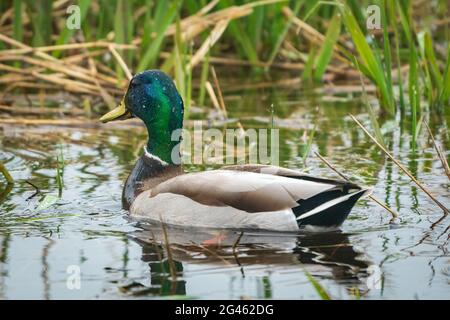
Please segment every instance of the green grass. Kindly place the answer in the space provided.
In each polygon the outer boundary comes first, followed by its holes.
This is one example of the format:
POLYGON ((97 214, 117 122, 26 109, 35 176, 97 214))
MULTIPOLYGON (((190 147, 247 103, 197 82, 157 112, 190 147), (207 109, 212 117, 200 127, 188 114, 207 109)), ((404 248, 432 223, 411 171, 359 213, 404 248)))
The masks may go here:
MULTIPOLYGON (((68 43, 71 38, 73 37, 74 33, 76 30, 65 27, 66 28, 63 28, 55 44, 59 45, 68 43)), ((90 5, 91 4, 91 0, 80 0, 76 2, 80 9, 80 22, 82 26, 83 24, 85 19, 90 5)), ((61 51, 54 51, 53 54, 56 58, 57 57, 61 56, 61 51)))
POLYGON ((208 79, 209 69, 209 68, 210 51, 209 50, 202 64, 201 74, 200 79, 199 91, 198 104, 200 107, 204 106, 205 101, 206 89, 205 84, 208 79))
POLYGON ((330 296, 322 285, 307 271, 305 269, 304 272, 308 280, 314 288, 316 292, 322 300, 332 300, 330 296))
POLYGON ((32 1, 34 0, 27 0, 22 2, 26 4, 26 9, 27 15, 30 19, 33 30, 33 34, 32 45, 37 46, 42 46, 50 42, 51 36, 53 34, 52 19, 52 1, 50 0, 32 1))
POLYGON ((314 125, 313 129, 310 131, 306 142, 305 144, 301 144, 300 147, 302 150, 301 154, 303 165, 306 166, 306 161, 308 156, 309 156, 314 138, 316 131, 316 125, 314 125))
POLYGON ((363 102, 365 105, 370 118, 372 127, 375 133, 375 136, 379 143, 382 144, 385 148, 385 141, 383 135, 381 131, 380 126, 377 115, 372 106, 370 103, 369 98, 367 94, 362 76, 360 70, 360 79, 362 90, 362 94, 363 102))
POLYGON ((366 76, 372 80, 378 89, 382 106, 389 114, 394 115, 396 110, 395 102, 389 81, 390 77, 387 77, 385 73, 386 67, 382 64, 377 46, 371 47, 366 39, 366 35, 361 28, 356 17, 355 13, 351 11, 351 8, 344 3, 329 1, 318 1, 315 6, 311 9, 305 17, 305 20, 310 19, 311 16, 318 11, 320 6, 329 6, 336 7, 342 17, 342 20, 353 42, 354 47, 357 52, 357 58, 344 51, 346 57, 355 67, 360 69, 364 74, 366 76))
POLYGON ((333 48, 337 41, 340 34, 341 28, 341 16, 336 13, 331 20, 329 27, 327 31, 325 40, 318 54, 317 59, 315 62, 314 77, 315 81, 321 81, 324 74, 328 65, 331 60, 333 52, 333 48))
POLYGON ((360 63, 363 68, 360 70, 366 70, 366 76, 369 76, 376 85, 380 93, 382 105, 392 116, 395 112, 395 102, 385 74, 384 69, 377 58, 375 52, 369 45, 354 16, 348 7, 340 7, 343 16, 343 20, 347 30, 351 36, 359 56, 360 63))
POLYGON ((412 148, 415 149, 416 145, 416 140, 418 132, 418 116, 420 109, 421 100, 419 83, 418 56, 417 50, 414 39, 414 35, 411 24, 411 17, 397 1, 397 6, 403 31, 409 46, 409 66, 408 89, 409 103, 411 111, 411 118, 412 148))
POLYGON ((59 154, 56 158, 56 181, 58 189, 59 195, 60 196, 61 196, 64 185, 63 176, 63 172, 65 165, 63 150, 61 144, 59 147, 59 154))
MULTIPOLYGON (((118 0, 116 4, 115 16, 114 23, 114 30, 115 42, 118 43, 125 43, 125 29, 126 23, 123 23, 124 15, 123 17, 124 9, 124 4, 127 0, 118 0)), ((123 69, 119 66, 121 65, 116 65, 115 71, 116 71, 117 76, 121 81, 124 77, 124 74, 123 69)), ((123 54, 123 52, 119 51, 119 53, 123 54)))
POLYGON ((51 194, 47 194, 40 200, 35 210, 37 211, 41 211, 46 209, 52 206, 58 201, 60 197, 51 194))
POLYGON ((405 110, 405 105, 403 89, 403 79, 399 66, 401 66, 400 53, 400 44, 399 33, 397 23, 397 16, 395 12, 395 2, 390 0, 386 1, 386 6, 388 13, 389 26, 393 29, 394 34, 395 48, 395 54, 397 69, 397 82, 399 94, 399 102, 401 110, 404 114, 405 110))
POLYGON ((179 19, 177 19, 175 36, 174 37, 175 46, 173 51, 171 64, 175 65, 174 66, 175 72, 175 82, 177 87, 184 102, 184 118, 189 119, 190 106, 191 102, 192 86, 192 74, 191 69, 188 64, 192 55, 192 47, 182 41, 181 34, 181 28, 179 19))
POLYGON ((317 49, 316 47, 312 47, 308 55, 308 56, 304 69, 303 68, 302 79, 303 81, 307 81, 311 82, 311 81, 313 78, 313 70, 316 59, 316 55, 317 49))
POLYGON ((13 21, 13 38, 18 41, 22 41, 23 40, 23 36, 22 15, 22 8, 23 8, 22 4, 22 0, 14 0, 13 3, 14 16, 13 21))
MULTIPOLYGON (((248 30, 243 22, 239 20, 231 22, 228 28, 228 30, 239 53, 251 62, 255 63, 259 61, 257 49, 253 44, 248 30)), ((237 1, 227 0, 222 0, 219 4, 219 8, 226 8, 235 5, 237 1)))
MULTIPOLYGON (((270 54, 268 61, 268 65, 270 66, 273 62, 290 28, 292 24, 292 19, 289 19, 285 25, 282 31, 279 35, 273 48, 270 54)), ((292 16, 297 16, 304 2, 304 0, 297 0, 295 4, 293 11, 294 15, 292 16)))
MULTIPOLYGON (((449 43, 449 32, 431 32, 425 23, 412 24, 413 1, 378 0, 374 1, 339 0, 331 1, 262 1, 252 3, 251 14, 232 20, 219 40, 194 70, 186 67, 189 60, 210 33, 215 24, 210 24, 193 39, 183 40, 179 25, 174 36, 166 36, 168 29, 187 17, 198 13, 209 1, 177 0, 172 1, 138 0, 129 1, 121 0, 78 0, 81 17, 81 30, 70 30, 64 25, 67 14, 63 5, 56 11, 51 9, 56 1, 11 0, 0 4, 1 10, 12 9, 9 36, 30 46, 42 46, 84 41, 104 40, 127 44, 138 43, 135 50, 117 50, 132 72, 160 68, 174 76, 187 107, 189 117, 189 104, 194 96, 198 105, 204 105, 206 97, 204 87, 207 78, 211 57, 226 57, 242 59, 255 64, 263 62, 272 67, 264 68, 267 73, 272 72, 274 63, 307 62, 300 76, 307 82, 322 82, 326 74, 332 72, 331 64, 335 67, 350 66, 359 71, 375 85, 382 109, 393 118, 398 111, 412 119, 411 132, 413 137, 417 136, 420 118, 424 111, 441 110, 449 105, 450 92, 449 43), (381 21, 384 28, 376 34, 365 27, 365 8, 371 4, 377 4, 381 10, 381 21), (304 36, 306 31, 297 27, 292 18, 301 19, 324 36, 324 41, 312 41, 304 36), (199 76, 199 91, 193 95, 192 82, 199 76), (283 11, 287 6, 293 14, 288 18, 283 11), (337 53, 348 61, 344 63, 335 57, 337 53), (170 58, 161 59, 162 52, 171 54, 170 58), (287 43, 297 50, 289 53, 287 43), (401 66, 409 74, 405 77, 400 70, 401 66)), ((220 0, 207 14, 213 14, 231 7, 248 6, 249 2, 241 0, 220 0)), ((105 62, 100 55, 99 60, 115 71, 117 79, 124 79, 123 71, 114 59, 105 62)), ((445 18, 447 6, 440 4, 433 12, 433 18, 440 19, 445 18)), ((67 51, 52 51, 52 56, 60 58, 65 57, 67 51)), ((0 42, 0 48, 11 48, 8 44, 0 42)), ((415 12, 415 19, 420 19, 421 12, 415 12)), ((261 71, 260 67, 254 66, 255 70, 261 71)), ((19 62, 14 62, 14 66, 20 66, 19 62)))
POLYGON ((6 181, 8 184, 12 184, 14 181, 11 175, 7 169, 1 161, 0 162, 0 172, 4 177, 6 181))
MULTIPOLYGON (((392 69, 392 57, 390 40, 388 32, 388 27, 383 28, 383 58, 385 70, 386 81, 386 85, 389 92, 390 97, 394 100, 394 96, 391 71, 392 69)), ((389 25, 388 21, 387 14, 386 0, 381 0, 377 2, 381 10, 381 22, 384 27, 389 25)), ((381 60, 381 58, 378 59, 381 60)), ((395 105, 394 108, 395 110, 395 105)))
POLYGON ((153 17, 154 21, 151 29, 145 31, 146 37, 149 37, 148 41, 149 43, 147 48, 143 47, 143 54, 137 68, 137 71, 141 71, 149 68, 153 66, 159 55, 160 49, 164 40, 166 31, 169 26, 175 18, 179 9, 180 1, 176 0, 176 1, 171 2, 167 8, 165 7, 168 2, 162 1, 158 1, 155 16, 153 17))
POLYGON ((439 95, 439 102, 444 103, 444 102, 449 100, 450 96, 450 43, 448 46, 447 53, 446 64, 444 72, 443 81, 443 85, 442 90, 439 95))

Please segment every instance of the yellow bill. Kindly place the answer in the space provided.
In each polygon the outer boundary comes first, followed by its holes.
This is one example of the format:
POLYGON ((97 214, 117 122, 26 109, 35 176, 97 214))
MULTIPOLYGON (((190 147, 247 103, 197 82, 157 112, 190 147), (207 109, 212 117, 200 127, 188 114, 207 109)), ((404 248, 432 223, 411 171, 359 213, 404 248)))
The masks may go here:
POLYGON ((131 113, 126 109, 124 99, 122 99, 121 103, 114 109, 110 111, 104 115, 100 118, 100 121, 104 123, 116 120, 123 120, 128 119, 132 117, 131 113))

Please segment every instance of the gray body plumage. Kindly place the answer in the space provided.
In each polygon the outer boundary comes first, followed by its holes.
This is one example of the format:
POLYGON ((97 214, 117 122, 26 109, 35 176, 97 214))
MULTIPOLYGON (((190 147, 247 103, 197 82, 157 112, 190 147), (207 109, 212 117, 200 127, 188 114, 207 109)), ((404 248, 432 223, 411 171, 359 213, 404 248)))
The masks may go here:
MULTIPOLYGON (((311 228, 317 227, 336 228, 344 221, 357 199, 369 191, 346 181, 317 178, 292 170, 273 166, 251 165, 231 166, 218 170, 172 175, 168 177, 161 177, 158 172, 165 172, 152 162, 156 175, 147 181, 141 183, 141 189, 133 200, 129 209, 131 215, 139 220, 160 221, 171 225, 213 228, 242 229, 256 229, 294 232, 303 226, 311 228), (322 221, 316 219, 325 212, 329 217, 322 221), (334 213, 329 211, 344 204, 345 206, 334 213), (308 223, 312 219, 317 223, 308 223)), ((148 179, 149 172, 142 169, 142 162, 138 170, 145 173, 148 179)), ((136 181, 136 175, 129 175, 136 181)))

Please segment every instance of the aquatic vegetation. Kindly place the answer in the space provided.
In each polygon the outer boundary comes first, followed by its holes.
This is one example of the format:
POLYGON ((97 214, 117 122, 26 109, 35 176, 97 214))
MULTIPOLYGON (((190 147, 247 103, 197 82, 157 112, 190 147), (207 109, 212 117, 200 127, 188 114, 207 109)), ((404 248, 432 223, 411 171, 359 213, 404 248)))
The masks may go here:
MULTIPOLYGON (((41 298, 47 291, 51 298, 61 297, 61 276, 66 274, 67 265, 80 262, 82 268, 93 265, 88 282, 95 285, 89 291, 70 290, 72 298, 110 297, 121 299, 178 297, 254 299, 323 299, 305 275, 304 268, 332 299, 390 299, 411 297, 411 287, 422 297, 448 297, 447 282, 448 258, 446 254, 448 216, 435 225, 442 214, 422 191, 414 193, 415 189, 392 162, 380 160, 380 151, 346 115, 355 111, 365 125, 370 123, 364 107, 357 99, 348 99, 338 105, 315 100, 291 87, 281 89, 274 87, 274 126, 280 130, 280 164, 286 166, 301 165, 299 154, 290 142, 297 142, 299 133, 310 126, 309 120, 318 114, 308 106, 319 104, 321 108, 311 152, 318 151, 350 179, 374 186, 374 195, 399 213, 399 218, 392 222, 387 211, 372 200, 360 202, 340 232, 300 235, 241 233, 227 232, 220 246, 204 245, 204 241, 218 235, 212 231, 166 228, 173 266, 169 264, 163 230, 159 224, 151 228, 124 219, 119 203, 124 179, 136 157, 135 150, 143 151, 139 142, 146 136, 142 128, 133 125, 109 128, 84 127, 88 120, 67 123, 62 127, 47 122, 47 126, 36 126, 36 122, 22 130, 20 135, 4 137, 5 131, 0 130, 3 146, 2 157, 16 180, 15 186, 1 205, 0 245, 4 254, 2 280, 12 283, 15 275, 28 276, 26 283, 15 282, 14 291, 4 287, 4 298, 24 297, 41 298), (64 198, 41 212, 33 212, 38 197, 25 201, 35 191, 22 182, 27 178, 41 188, 42 194, 58 195, 55 180, 55 160, 61 138, 64 142, 64 198), (382 297, 379 290, 367 290, 367 266, 380 263, 382 270, 386 275, 382 297), (416 272, 416 282, 402 276, 406 267, 416 272), (21 273, 14 261, 30 261, 25 273, 21 273), (42 270, 48 271, 48 286, 42 286, 42 270), (298 113, 289 113, 282 119, 283 111, 293 108, 306 118, 299 118, 298 113), (355 294, 348 293, 346 288, 355 288, 355 294), (281 120, 290 120, 290 126, 284 125, 281 120), (447 272, 437 272, 430 278, 434 269, 447 272), (301 106, 291 107, 300 100, 301 106), (47 250, 49 243, 55 244, 47 250), (177 281, 173 282, 174 271, 177 281)), ((394 145, 394 153, 411 172, 418 172, 421 181, 447 206, 450 198, 446 189, 448 182, 426 132, 422 129, 419 141, 424 148, 420 157, 414 162, 407 142, 396 149, 401 140, 385 132, 388 147, 394 145)), ((216 70, 230 117, 239 117, 243 127, 270 126, 270 115, 264 94, 268 92, 267 86, 256 93, 247 90, 237 99, 233 99, 234 93, 225 92, 230 81, 217 66, 216 70), (255 102, 240 110, 241 100, 255 102), (263 116, 267 122, 255 122, 263 116)), ((432 116, 430 126, 437 143, 447 150, 449 146, 445 127, 432 116)), ((308 159, 309 173, 335 178, 334 174, 312 155, 308 159)))
MULTIPOLYGON (((368 197, 383 208, 387 210, 392 216, 392 220, 398 217, 399 216, 397 212, 396 212, 386 204, 374 196, 373 195, 369 195, 368 197)), ((345 180, 350 182, 350 179, 348 178, 340 172, 334 167, 322 156, 318 153, 316 151, 315 155, 326 165, 332 170, 339 176, 345 180)))
POLYGON ((324 300, 332 300, 330 296, 324 288, 308 271, 304 270, 304 272, 308 280, 313 286, 317 293, 323 301, 324 300))
POLYGON ((205 100, 206 86, 206 82, 208 78, 209 70, 210 51, 208 51, 202 64, 201 74, 200 79, 199 86, 198 105, 200 106, 204 106, 205 100))
POLYGON ((36 211, 40 211, 46 209, 50 207, 54 204, 59 200, 59 197, 51 194, 46 194, 39 203, 37 207, 36 206, 36 211))
MULTIPOLYGON (((382 108, 392 116, 400 109, 411 114, 412 147, 415 147, 421 112, 426 108, 441 108, 449 104, 450 92, 449 58, 450 47, 442 32, 432 36, 426 24, 420 31, 412 22, 411 16, 416 4, 412 1, 379 0, 374 3, 380 8, 381 30, 368 30, 365 24, 369 13, 365 12, 370 2, 340 1, 297 1, 269 0, 246 3, 236 0, 206 2, 141 0, 132 2, 119 0, 94 2, 85 0, 79 2, 81 30, 77 31, 64 26, 65 13, 60 2, 45 1, 53 8, 38 16, 32 13, 37 5, 29 1, 14 0, 12 19, 5 18, 6 31, 0 34, 0 57, 4 64, 0 68, 8 72, 3 78, 20 80, 6 90, 29 90, 31 82, 40 81, 38 87, 35 82, 31 88, 49 90, 56 85, 70 91, 98 96, 109 106, 105 93, 117 97, 125 85, 123 78, 125 64, 132 74, 146 69, 159 68, 174 75, 187 107, 187 118, 195 84, 194 67, 202 65, 197 104, 204 105, 209 63, 230 65, 239 64, 253 66, 256 70, 278 68, 302 71, 303 80, 323 81, 326 75, 340 74, 347 68, 359 69, 377 88, 382 108), (41 66, 52 73, 33 72, 26 66, 41 66), (230 47, 231 55, 221 56, 220 45, 230 47), (97 68, 95 72, 83 66, 87 60, 97 68), (105 59, 105 54, 111 54, 115 59, 105 59), (406 88, 408 101, 403 97, 406 88), (53 25, 48 23, 53 20, 59 22, 53 25), (24 35, 23 28, 31 31, 24 35), (424 96, 427 100, 427 106, 422 101, 424 96), (63 77, 55 76, 62 71, 63 77), (408 65, 407 78, 404 71, 408 65), (407 79, 407 86, 402 82, 407 79), (447 47, 446 53, 441 49, 447 47)), ((433 14, 438 17, 445 15, 446 3, 432 5, 433 14)), ((9 3, 3 2, 0 7, 7 8, 9 3)))
POLYGON ((448 163, 447 158, 443 149, 436 141, 432 132, 428 124, 425 122, 426 126, 436 152, 441 163, 445 173, 450 180, 450 167, 448 163))
POLYGON ((330 21, 330 25, 327 31, 324 42, 318 53, 315 63, 314 68, 314 79, 317 81, 321 81, 328 65, 332 57, 333 52, 333 48, 337 42, 341 31, 341 16, 336 13, 330 21))
POLYGON ((10 184, 14 182, 14 180, 9 172, 3 163, 0 160, 0 171, 6 180, 7 183, 10 184))
POLYGON ((356 118, 352 114, 351 117, 364 132, 380 149, 384 152, 386 156, 396 164, 420 189, 427 194, 427 196, 439 206, 443 211, 446 216, 449 212, 450 214, 450 210, 439 201, 436 198, 423 184, 419 182, 409 170, 396 159, 393 156, 388 150, 380 144, 356 118))
POLYGON ((62 146, 60 144, 59 149, 59 154, 56 158, 56 181, 58 188, 59 196, 61 196, 64 184, 63 179, 63 172, 65 163, 64 162, 64 158, 62 146))
MULTIPOLYGON (((316 132, 316 124, 311 131, 310 129, 310 131, 306 139, 306 143, 305 144, 299 146, 304 150, 301 153, 302 161, 305 166, 306 166, 306 160, 310 153, 313 142, 314 136, 316 132)), ((307 132, 305 129, 304 134, 306 137, 307 132)))

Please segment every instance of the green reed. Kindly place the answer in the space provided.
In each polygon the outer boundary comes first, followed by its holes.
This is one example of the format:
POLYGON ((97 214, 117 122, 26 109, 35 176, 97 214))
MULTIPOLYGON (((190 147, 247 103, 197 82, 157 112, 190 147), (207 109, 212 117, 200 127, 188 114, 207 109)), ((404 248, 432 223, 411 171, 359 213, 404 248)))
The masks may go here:
MULTIPOLYGON (((73 36, 75 32, 75 29, 73 29, 65 27, 66 28, 62 28, 58 38, 56 41, 56 44, 59 45, 68 43, 69 41, 73 36)), ((91 5, 91 0, 79 0, 77 3, 80 9, 80 24, 83 25, 85 19, 90 5, 91 5)), ((57 57, 61 56, 61 51, 54 51, 53 54, 56 58, 57 57)))
MULTIPOLYGON (((325 74, 333 72, 331 66, 339 68, 345 64, 337 55, 347 60, 347 64, 358 70, 376 86, 381 108, 392 117, 399 110, 404 114, 410 114, 412 119, 411 129, 413 136, 417 135, 421 115, 425 109, 441 109, 449 104, 450 92, 449 44, 448 33, 432 34, 426 27, 416 28, 411 18, 414 3, 410 1, 378 0, 372 2, 351 0, 317 1, 260 1, 251 3, 240 0, 220 0, 207 14, 212 14, 231 7, 252 11, 248 14, 232 20, 216 45, 212 47, 201 63, 198 103, 204 104, 205 96, 204 85, 207 79, 210 57, 230 57, 248 61, 259 70, 261 61, 270 66, 278 62, 306 62, 302 72, 302 80, 322 82, 325 74), (382 30, 377 33, 366 28, 366 7, 374 3, 380 7, 382 30), (303 35, 306 31, 293 24, 294 17, 301 19, 324 36, 323 41, 305 41, 303 35), (291 17, 285 14, 286 6, 292 13, 291 17), (289 46, 295 48, 296 52, 290 52, 289 46), (405 78, 402 69, 409 73, 405 78), (447 50, 446 54, 442 52, 442 47, 447 50)), ((178 0, 171 1, 139 0, 128 1, 122 0, 80 0, 76 2, 80 9, 81 30, 72 30, 66 27, 65 22, 69 14, 64 12, 66 8, 55 1, 10 0, 0 3, 0 10, 11 9, 11 38, 32 46, 43 46, 75 42, 103 40, 126 44, 137 43, 135 50, 117 50, 133 72, 158 68, 165 70, 178 78, 177 85, 184 86, 184 98, 188 106, 192 97, 192 77, 196 70, 186 67, 192 55, 211 31, 212 25, 202 31, 187 43, 182 36, 167 36, 168 27, 173 28, 177 21, 196 14, 207 5, 210 1, 178 0), (172 53, 170 58, 161 58, 168 53, 172 53)), ((123 78, 123 71, 115 60, 104 62, 114 72, 119 80, 123 78)), ((436 17, 445 17, 447 5, 440 2, 436 17)), ((65 51, 52 51, 52 56, 59 58, 65 57, 65 51)), ((0 48, 9 48, 5 43, 0 42, 0 48)), ((264 71, 269 72, 272 68, 267 67, 264 71)), ((15 63, 16 68, 22 64, 15 63)))
POLYGON ((209 50, 202 64, 201 74, 200 78, 199 91, 198 104, 200 107, 204 106, 206 90, 206 81, 208 80, 209 68, 210 52, 209 50))
POLYGON ((2 173, 8 184, 12 184, 14 181, 11 175, 4 164, 0 161, 0 173, 2 173))
POLYGON ((22 41, 23 40, 23 36, 22 15, 22 0, 14 0, 13 5, 14 18, 13 19, 13 38, 18 41, 22 41))
POLYGON ((308 280, 311 284, 321 299, 322 300, 332 300, 330 296, 323 286, 305 269, 304 268, 304 272, 308 280))
POLYGON ((52 5, 53 1, 49 0, 35 1, 31 0, 27 0, 23 2, 27 5, 25 7, 27 15, 30 20, 31 24, 33 28, 33 37, 32 46, 42 46, 50 42, 53 33, 52 18, 52 5))
POLYGON ((61 144, 59 147, 59 153, 56 158, 56 182, 57 184, 59 197, 61 196, 64 185, 63 177, 63 173, 65 165, 65 163, 62 146, 61 144))
POLYGON ((141 71, 147 69, 155 64, 161 50, 161 47, 165 37, 165 33, 170 24, 172 23, 180 9, 180 1, 167 2, 165 1, 158 1, 156 5, 153 21, 149 30, 145 30, 144 36, 146 45, 141 48, 142 55, 136 71, 141 71))
MULTIPOLYGON (((274 47, 273 47, 268 60, 268 65, 270 66, 273 62, 280 48, 283 43, 286 36, 292 24, 292 19, 291 19, 289 20, 288 20, 284 27, 282 31, 279 35, 277 39, 274 47)), ((295 5, 293 10, 294 16, 296 16, 300 10, 304 2, 303 0, 298 0, 295 5)))
POLYGON ((325 40, 318 54, 317 58, 315 62, 314 75, 314 79, 317 81, 321 81, 324 74, 328 65, 331 60, 333 52, 333 49, 339 37, 341 29, 341 16, 338 14, 334 14, 334 15, 330 22, 330 25, 327 31, 325 40))
POLYGON ((191 102, 192 86, 192 72, 190 67, 188 63, 192 54, 192 47, 186 43, 182 41, 181 34, 181 30, 180 21, 178 17, 176 24, 176 30, 174 38, 175 45, 173 51, 171 58, 168 59, 168 63, 172 64, 174 66, 175 80, 176 85, 184 102, 184 115, 185 119, 189 119, 190 106, 191 102))

